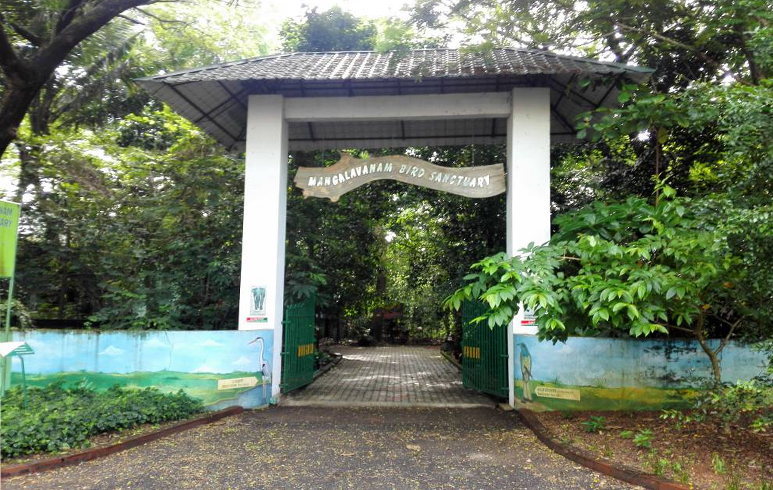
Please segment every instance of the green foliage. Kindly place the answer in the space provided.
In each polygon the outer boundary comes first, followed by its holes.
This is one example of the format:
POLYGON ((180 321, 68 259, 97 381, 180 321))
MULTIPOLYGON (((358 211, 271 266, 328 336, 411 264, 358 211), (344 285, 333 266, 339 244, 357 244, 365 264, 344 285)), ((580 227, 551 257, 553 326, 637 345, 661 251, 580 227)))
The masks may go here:
POLYGON ((467 1, 419 0, 412 12, 414 22, 421 27, 437 28, 460 23, 471 42, 483 47, 516 45, 538 49, 567 51, 583 55, 612 57, 618 62, 636 61, 642 65, 657 68, 655 80, 658 85, 688 85, 690 80, 720 78, 727 72, 745 80, 755 80, 771 75, 771 28, 773 17, 767 0, 720 0, 703 5, 696 5, 680 0, 669 0, 652 3, 644 3, 631 0, 592 0, 581 5, 540 0, 531 2, 502 2, 495 0, 467 1))
MULTIPOLYGON (((765 284, 756 280, 757 268, 740 255, 736 255, 728 218, 739 214, 728 201, 721 201, 724 209, 711 200, 693 200, 676 196, 671 187, 660 183, 661 198, 654 203, 634 197, 615 203, 596 203, 555 219, 558 230, 549 244, 540 246, 530 245, 520 256, 508 257, 503 253, 485 258, 472 266, 465 285, 445 300, 448 307, 459 309, 463 300, 474 298, 486 302, 490 309, 475 321, 487 321, 491 328, 508 324, 522 304, 535 315, 540 339, 564 340, 570 335, 596 335, 641 337, 672 334, 687 335, 697 338, 711 360, 716 384, 721 381, 718 355, 735 332, 760 339, 770 332, 771 295, 765 284), (725 339, 716 347, 710 347, 705 340, 712 334, 721 334, 725 339)), ((743 232, 748 235, 756 232, 753 227, 743 232)), ((766 224, 761 235, 768 235, 766 224)))
POLYGON ((185 120, 167 110, 138 114, 99 133, 54 131, 39 156, 49 190, 24 210, 17 270, 20 297, 38 317, 84 319, 111 328, 196 329, 233 328, 237 309, 241 221, 243 162, 225 153, 185 120))
POLYGON ((149 75, 153 75, 160 70, 170 71, 211 65, 269 54, 269 44, 266 38, 273 26, 255 20, 265 18, 265 7, 257 0, 243 0, 219 3, 212 0, 189 0, 183 3, 173 2, 161 2, 145 10, 155 17, 139 15, 148 25, 149 46, 138 54, 149 75))
POLYGON ((773 428, 773 385, 769 378, 759 378, 747 382, 727 383, 701 393, 694 401, 689 411, 673 410, 663 410, 660 416, 661 419, 674 421, 676 430, 681 430, 684 426, 693 422, 712 423, 722 428, 727 433, 736 430, 756 432, 767 432, 773 428))
POLYGON ((582 422, 585 431, 589 433, 593 433, 600 432, 606 428, 606 418, 602 416, 592 416, 587 420, 582 422))
POLYGON ((766 432, 773 427, 773 384, 768 380, 753 380, 731 384, 726 384, 702 394, 694 401, 692 419, 713 421, 728 433, 734 428, 749 430, 756 432, 766 432))
POLYGON ((683 175, 690 180, 692 191, 735 192, 747 199, 755 200, 770 193, 773 174, 773 119, 770 108, 773 97, 773 80, 763 79, 756 85, 731 84, 727 85, 695 84, 677 93, 658 93, 632 85, 623 85, 620 96, 626 103, 623 108, 605 108, 583 115, 578 125, 578 137, 583 139, 587 135, 594 141, 614 142, 622 137, 647 132, 652 143, 657 145, 663 156, 660 170, 683 175))
POLYGON ((653 435, 651 429, 644 429, 636 432, 636 433, 633 437, 633 443, 638 447, 644 449, 644 448, 648 449, 652 447, 651 446, 653 435))
POLYGON ((742 307, 731 284, 741 279, 736 258, 732 256, 722 235, 704 226, 702 207, 686 199, 675 197, 672 188, 663 186, 663 200, 653 205, 643 199, 631 198, 621 203, 598 203, 555 219, 559 229, 549 245, 525 249, 526 257, 507 258, 503 253, 486 258, 472 266, 473 273, 467 276, 468 285, 456 291, 446 303, 457 309, 464 298, 479 298, 487 302, 491 310, 479 320, 487 320, 491 327, 506 325, 517 311, 519 301, 536 314, 541 337, 560 340, 571 334, 589 334, 623 330, 636 337, 649 335, 655 332, 668 333, 668 327, 677 326, 683 328, 694 325, 700 316, 710 314, 721 315, 728 305, 736 311, 742 307))
POLYGON ((88 445, 89 437, 106 432, 124 430, 148 423, 152 424, 187 418, 203 410, 201 403, 181 391, 171 394, 164 394, 153 388, 138 390, 124 389, 116 386, 104 392, 96 392, 84 386, 66 389, 60 384, 53 384, 46 388, 27 388, 28 407, 23 407, 21 390, 17 386, 7 392, 2 402, 2 457, 14 457, 41 452, 59 452, 88 445))
POLYGON ((304 15, 305 19, 298 21, 290 20, 284 24, 280 34, 284 41, 283 48, 285 52, 342 51, 351 51, 372 50, 376 41, 377 31, 376 27, 372 22, 359 19, 336 6, 319 14, 316 7, 307 10, 304 15))
MULTIPOLYGON (((13 298, 11 306, 12 311, 11 324, 14 327, 23 329, 31 327, 33 322, 32 313, 26 306, 26 305, 17 298, 13 298)), ((7 299, 0 302, 0 312, 6 312, 7 304, 7 299)), ((4 296, 7 296, 7 291, 3 291, 4 296)))
POLYGON ((694 420, 703 420, 703 417, 700 417, 700 415, 696 415, 688 414, 681 410, 673 409, 664 409, 661 413, 660 418, 664 420, 674 420, 675 430, 681 430, 684 426, 686 424, 694 420))
POLYGON ((712 468, 715 474, 720 475, 724 475, 727 471, 727 467, 725 462, 723 458, 716 453, 713 453, 711 462, 712 468))

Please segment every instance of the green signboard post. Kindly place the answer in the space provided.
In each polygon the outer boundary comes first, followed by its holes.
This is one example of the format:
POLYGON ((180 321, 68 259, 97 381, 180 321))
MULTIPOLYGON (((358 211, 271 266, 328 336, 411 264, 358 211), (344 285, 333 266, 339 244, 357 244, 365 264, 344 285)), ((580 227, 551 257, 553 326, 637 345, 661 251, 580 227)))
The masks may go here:
MULTIPOLYGON (((16 256, 18 227, 20 212, 20 204, 0 200, 0 279, 8 279, 8 291, 6 307, 5 329, 0 337, 0 341, 11 341, 10 325, 16 256)), ((10 385, 11 367, 11 356, 2 358, 2 366, 0 380, 0 396, 10 385)))

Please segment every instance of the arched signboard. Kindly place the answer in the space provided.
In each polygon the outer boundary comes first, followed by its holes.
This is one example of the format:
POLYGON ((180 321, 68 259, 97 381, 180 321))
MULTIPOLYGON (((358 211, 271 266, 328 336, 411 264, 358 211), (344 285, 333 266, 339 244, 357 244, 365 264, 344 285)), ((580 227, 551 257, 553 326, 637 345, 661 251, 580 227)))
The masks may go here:
POLYGON ((304 196, 328 198, 335 203, 342 195, 364 184, 377 180, 390 179, 473 198, 483 198, 497 195, 506 191, 504 168, 502 164, 474 167, 456 168, 439 166, 426 161, 402 155, 387 156, 362 159, 355 158, 343 152, 341 158, 336 164, 329 167, 299 167, 294 181, 296 186, 304 190, 304 196))

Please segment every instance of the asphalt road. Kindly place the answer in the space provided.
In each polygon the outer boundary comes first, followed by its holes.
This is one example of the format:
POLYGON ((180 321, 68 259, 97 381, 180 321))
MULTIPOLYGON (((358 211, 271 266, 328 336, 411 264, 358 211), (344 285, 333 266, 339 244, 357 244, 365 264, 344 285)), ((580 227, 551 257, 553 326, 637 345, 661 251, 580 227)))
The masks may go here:
POLYGON ((561 489, 627 489, 638 488, 600 475, 567 460, 545 448, 518 420, 516 415, 491 408, 448 409, 444 408, 345 408, 275 407, 258 411, 251 411, 94 461, 35 475, 24 476, 2 481, 3 490, 26 489, 387 489, 561 489))

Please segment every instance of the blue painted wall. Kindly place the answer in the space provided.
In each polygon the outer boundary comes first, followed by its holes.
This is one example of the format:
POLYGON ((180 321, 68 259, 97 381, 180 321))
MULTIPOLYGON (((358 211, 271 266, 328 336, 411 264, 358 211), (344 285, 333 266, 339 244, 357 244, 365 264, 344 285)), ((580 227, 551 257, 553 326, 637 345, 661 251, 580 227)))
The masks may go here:
MULTIPOLYGON (((247 331, 155 331, 151 332, 123 331, 102 332, 54 330, 14 331, 13 340, 25 340, 35 351, 34 355, 24 357, 28 385, 43 385, 60 380, 67 384, 86 383, 98 389, 105 389, 113 384, 138 387, 154 386, 163 391, 175 391, 181 389, 200 399, 212 410, 234 405, 252 408, 268 404, 271 396, 271 379, 275 375, 271 367, 273 356, 273 330, 247 331), (258 384, 253 387, 218 389, 218 381, 234 378, 256 378, 258 384)), ((13 368, 14 385, 20 381, 21 362, 14 357, 13 368)))
MULTIPOLYGON (((713 380, 710 361, 697 342, 685 340, 633 340, 572 337, 565 343, 539 342, 536 336, 514 335, 514 369, 516 406, 539 410, 586 410, 651 409, 684 406, 695 393, 713 380), (529 394, 524 393, 524 377, 529 381, 529 394), (538 390, 548 395, 540 397, 538 390)), ((763 354, 752 350, 748 345, 730 342, 721 353, 723 381, 749 380, 766 372, 767 359, 763 354)))

